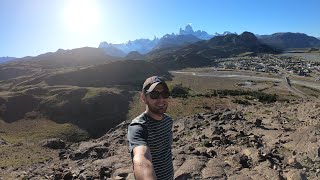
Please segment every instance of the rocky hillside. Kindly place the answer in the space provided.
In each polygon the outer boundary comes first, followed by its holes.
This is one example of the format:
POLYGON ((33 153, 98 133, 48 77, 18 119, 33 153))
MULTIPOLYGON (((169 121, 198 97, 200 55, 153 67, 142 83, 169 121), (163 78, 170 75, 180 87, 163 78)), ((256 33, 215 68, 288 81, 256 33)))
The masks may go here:
POLYGON ((36 69, 20 67, 7 65, 8 66, 0 66, 0 81, 15 78, 20 76, 24 76, 33 74, 37 72, 37 70, 36 69))
POLYGON ((100 137, 108 130, 123 121, 126 117, 131 98, 135 91, 139 91, 143 83, 146 78, 155 75, 161 75, 170 80, 171 75, 166 70, 159 68, 151 63, 144 61, 136 61, 128 60, 126 61, 118 61, 94 66, 63 70, 59 69, 50 71, 46 70, 32 74, 28 76, 23 74, 16 78, 0 81, 0 120, 4 120, 4 122, 11 123, 24 119, 35 119, 43 117, 58 123, 71 123, 88 132, 91 137, 100 137))
MULTIPOLYGON (((290 104, 274 104, 273 111, 267 115, 262 115, 263 111, 256 109, 255 118, 249 117, 247 111, 235 111, 226 109, 213 112, 196 114, 174 121, 173 130, 174 134, 173 141, 173 161, 175 173, 175 179, 271 179, 319 179, 320 166, 320 133, 319 118, 320 102, 311 102, 304 101, 290 104), (302 114, 295 108, 299 105, 309 109, 307 114, 302 114), (296 115, 304 116, 304 120, 291 120, 292 116, 300 117, 296 115)), ((129 156, 126 135, 128 122, 123 122, 99 139, 67 146, 58 139, 46 141, 43 145, 58 149, 52 159, 25 169, 13 169, 6 167, 0 169, 0 173, 12 178, 49 179, 133 179, 131 160, 129 156)), ((11 146, 9 143, 4 146, 11 146)))
POLYGON ((100 137, 111 128, 115 126, 126 119, 129 103, 131 99, 131 94, 127 92, 122 92, 121 90, 101 88, 100 89, 88 88, 66 87, 38 87, 33 88, 29 88, 16 94, 14 93, 0 97, 0 119, 7 123, 14 123, 20 120, 30 119, 31 120, 38 119, 41 121, 43 118, 51 120, 58 123, 67 123, 72 124, 84 130, 92 137, 100 137))
POLYGON ((52 73, 46 76, 42 76, 26 82, 19 84, 25 86, 30 85, 34 85, 43 82, 49 86, 62 85, 70 85, 84 87, 99 87, 132 86, 138 86, 139 88, 147 76, 148 77, 157 74, 165 76, 170 77, 169 73, 165 69, 159 68, 153 64, 145 61, 137 61, 127 60, 125 61, 120 61, 83 68, 67 71, 63 71, 52 73))

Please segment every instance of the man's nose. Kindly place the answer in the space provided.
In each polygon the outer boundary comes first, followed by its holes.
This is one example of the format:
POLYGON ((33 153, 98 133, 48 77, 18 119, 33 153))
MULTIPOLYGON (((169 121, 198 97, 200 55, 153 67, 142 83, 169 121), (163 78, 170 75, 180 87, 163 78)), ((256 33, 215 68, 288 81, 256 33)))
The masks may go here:
POLYGON ((164 99, 162 94, 160 94, 158 99, 161 100, 165 100, 166 99, 165 97, 164 99))

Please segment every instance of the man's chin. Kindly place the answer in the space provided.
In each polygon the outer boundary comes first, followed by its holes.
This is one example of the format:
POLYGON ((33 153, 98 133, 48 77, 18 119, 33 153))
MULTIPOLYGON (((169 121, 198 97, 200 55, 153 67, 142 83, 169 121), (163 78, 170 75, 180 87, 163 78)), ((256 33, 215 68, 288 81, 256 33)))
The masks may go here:
POLYGON ((155 114, 162 115, 166 112, 166 109, 159 109, 157 111, 156 109, 153 113, 155 114))

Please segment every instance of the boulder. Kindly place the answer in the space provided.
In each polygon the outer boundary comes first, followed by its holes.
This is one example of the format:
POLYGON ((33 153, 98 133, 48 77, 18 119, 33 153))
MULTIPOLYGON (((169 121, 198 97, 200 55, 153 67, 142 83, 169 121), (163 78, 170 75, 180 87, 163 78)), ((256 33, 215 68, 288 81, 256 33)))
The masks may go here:
POLYGON ((45 147, 53 149, 61 149, 65 148, 66 144, 64 141, 59 138, 50 138, 52 139, 48 139, 41 142, 42 146, 45 147))
POLYGON ((7 145, 8 144, 7 141, 3 140, 5 139, 0 138, 0 146, 3 145, 7 145))
POLYGON ((202 178, 205 179, 207 178, 212 179, 222 179, 226 178, 226 174, 224 170, 227 166, 228 168, 228 164, 223 161, 220 159, 210 159, 206 165, 206 166, 202 171, 202 178))
POLYGON ((291 169, 286 173, 284 173, 285 178, 288 180, 307 180, 305 173, 304 174, 303 170, 297 169, 291 169))

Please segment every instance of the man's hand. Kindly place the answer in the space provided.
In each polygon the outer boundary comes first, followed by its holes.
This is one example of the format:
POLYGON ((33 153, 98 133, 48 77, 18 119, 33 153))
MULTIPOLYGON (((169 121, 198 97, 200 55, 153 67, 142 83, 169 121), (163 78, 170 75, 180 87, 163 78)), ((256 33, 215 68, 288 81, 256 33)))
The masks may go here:
POLYGON ((152 159, 149 147, 145 146, 138 146, 133 149, 133 157, 134 173, 136 180, 156 180, 156 178, 152 162, 152 159))

